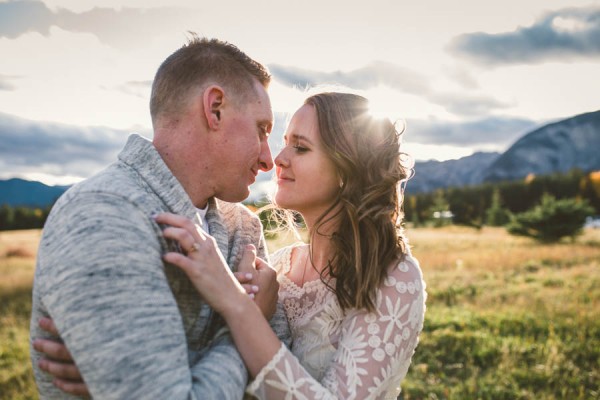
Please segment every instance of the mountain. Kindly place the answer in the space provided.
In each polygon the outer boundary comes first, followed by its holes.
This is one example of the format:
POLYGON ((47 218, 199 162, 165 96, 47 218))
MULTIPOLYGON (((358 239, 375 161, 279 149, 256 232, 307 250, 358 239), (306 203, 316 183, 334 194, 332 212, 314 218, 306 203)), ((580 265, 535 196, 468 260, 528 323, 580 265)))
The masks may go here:
POLYGON ((600 169, 600 110, 580 115, 544 126, 524 136, 520 139, 488 167, 483 176, 483 180, 491 182, 520 179, 531 173, 538 175, 548 174, 554 172, 565 172, 577 168, 587 172, 600 169))
POLYGON ((42 183, 33 181, 29 181, 21 179, 14 178, 7 180, 0 180, 0 205, 7 204, 11 206, 19 206, 42 207, 49 206, 69 188, 69 186, 48 186, 42 183))
POLYGON ((538 175, 545 175, 557 172, 567 172, 575 168, 585 171, 600 170, 600 110, 579 115, 547 125, 526 134, 502 154, 496 153, 477 153, 457 160, 416 162, 415 167, 415 176, 407 183, 407 193, 416 193, 429 192, 439 188, 456 187, 479 184, 485 182, 493 182, 522 179, 531 173, 538 175))
MULTIPOLYGON (((410 179, 406 187, 407 194, 429 192, 439 188, 456 187, 505 180, 521 179, 529 174, 543 175, 558 172, 566 172, 575 168, 585 171, 600 170, 600 111, 583 114, 546 125, 523 136, 504 153, 487 153, 479 152, 457 160, 415 162, 415 176, 410 179)), ((0 204, 35 206, 50 206, 69 186, 48 186, 38 182, 27 181, 20 179, 12 179, 0 182, 0 204)), ((271 172, 259 174, 257 181, 251 189, 250 199, 258 200, 263 198, 269 187, 273 185, 271 172)), ((285 121, 282 115, 277 116, 279 127, 270 140, 273 154, 277 154, 282 144, 283 129, 285 121)))
POLYGON ((442 161, 428 161, 415 163, 415 174, 408 182, 406 189, 406 193, 416 193, 429 192, 439 188, 443 188, 478 184, 482 182, 483 178, 483 174, 487 167, 493 163, 500 155, 500 153, 492 152, 478 152, 469 156, 454 160, 442 161))

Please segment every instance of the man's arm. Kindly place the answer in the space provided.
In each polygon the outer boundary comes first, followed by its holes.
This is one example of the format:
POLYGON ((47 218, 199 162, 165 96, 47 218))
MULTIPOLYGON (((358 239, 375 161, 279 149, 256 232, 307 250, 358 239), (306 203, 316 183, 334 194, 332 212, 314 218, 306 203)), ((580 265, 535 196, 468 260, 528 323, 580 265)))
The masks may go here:
MULTIPOLYGON (((135 206, 115 196, 94 194, 79 197, 68 204, 47 227, 48 232, 40 250, 39 270, 36 274, 36 290, 45 310, 54 321, 94 397, 101 398, 209 398, 241 399, 246 381, 246 371, 235 348, 225 341, 215 341, 198 362, 190 368, 185 334, 180 313, 164 273, 158 227, 135 206)), ((43 397, 58 396, 58 393, 41 393, 43 397)), ((41 332, 32 331, 32 337, 43 337, 41 332)), ((51 378, 38 373, 38 380, 51 378)))

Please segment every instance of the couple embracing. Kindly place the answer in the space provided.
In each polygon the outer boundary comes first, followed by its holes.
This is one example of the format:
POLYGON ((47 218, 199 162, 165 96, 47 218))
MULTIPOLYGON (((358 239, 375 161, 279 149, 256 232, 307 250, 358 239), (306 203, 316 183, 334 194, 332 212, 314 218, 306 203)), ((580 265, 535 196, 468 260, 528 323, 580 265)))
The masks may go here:
POLYGON ((241 399, 246 395, 270 399, 344 399, 397 398, 423 326, 426 293, 421 271, 403 236, 400 183, 408 178, 408 169, 401 163, 400 134, 391 121, 372 117, 367 99, 354 94, 327 92, 308 97, 289 122, 282 151, 273 159, 267 141, 274 119, 267 90, 271 78, 267 69, 228 42, 194 38, 162 62, 153 83, 150 105, 154 134, 152 142, 133 134, 113 165, 72 188, 59 199, 48 218, 40 245, 34 283, 31 329, 31 355, 40 398, 66 398, 74 394, 101 399, 241 399), (291 224, 300 213, 308 229, 308 242, 285 247, 268 257, 260 220, 239 202, 246 198, 258 172, 276 168, 277 182, 274 204, 291 224))

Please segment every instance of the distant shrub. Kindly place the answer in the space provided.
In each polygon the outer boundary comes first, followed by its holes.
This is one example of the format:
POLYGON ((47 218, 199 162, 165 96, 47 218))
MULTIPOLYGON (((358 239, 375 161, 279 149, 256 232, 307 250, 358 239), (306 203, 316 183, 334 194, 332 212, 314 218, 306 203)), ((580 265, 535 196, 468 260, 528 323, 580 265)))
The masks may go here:
POLYGON ((12 258, 10 257, 21 258, 31 258, 34 256, 32 252, 26 249, 20 247, 16 247, 14 248, 10 248, 6 250, 5 255, 6 258, 12 258))
POLYGON ((565 237, 569 237, 573 238, 580 233, 581 233, 586 217, 594 212, 593 208, 588 205, 587 201, 582 201, 575 199, 562 199, 558 200, 553 196, 546 194, 542 197, 540 204, 529 210, 519 214, 515 214, 511 216, 511 220, 507 226, 508 232, 514 235, 527 236, 535 239, 541 242, 548 243, 556 242, 565 237))
POLYGON ((433 203, 429 210, 428 214, 429 214, 434 227, 440 227, 452 224, 453 213, 450 211, 450 207, 448 202, 446 199, 442 190, 438 190, 435 195, 433 203))

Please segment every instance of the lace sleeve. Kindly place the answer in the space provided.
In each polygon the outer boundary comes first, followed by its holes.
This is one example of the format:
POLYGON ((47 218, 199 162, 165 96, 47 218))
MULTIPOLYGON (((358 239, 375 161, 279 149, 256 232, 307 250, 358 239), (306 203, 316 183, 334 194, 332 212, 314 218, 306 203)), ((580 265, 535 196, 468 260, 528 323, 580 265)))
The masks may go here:
POLYGON ((314 379, 300 364, 295 356, 283 345, 271 361, 258 375, 246 391, 261 399, 371 399, 391 396, 395 398, 400 392, 400 382, 405 377, 418 341, 418 337, 423 325, 425 306, 425 287, 418 264, 413 258, 408 257, 391 272, 378 292, 376 302, 376 311, 372 313, 364 311, 350 311, 342 322, 340 339, 330 364, 320 382, 314 379))

